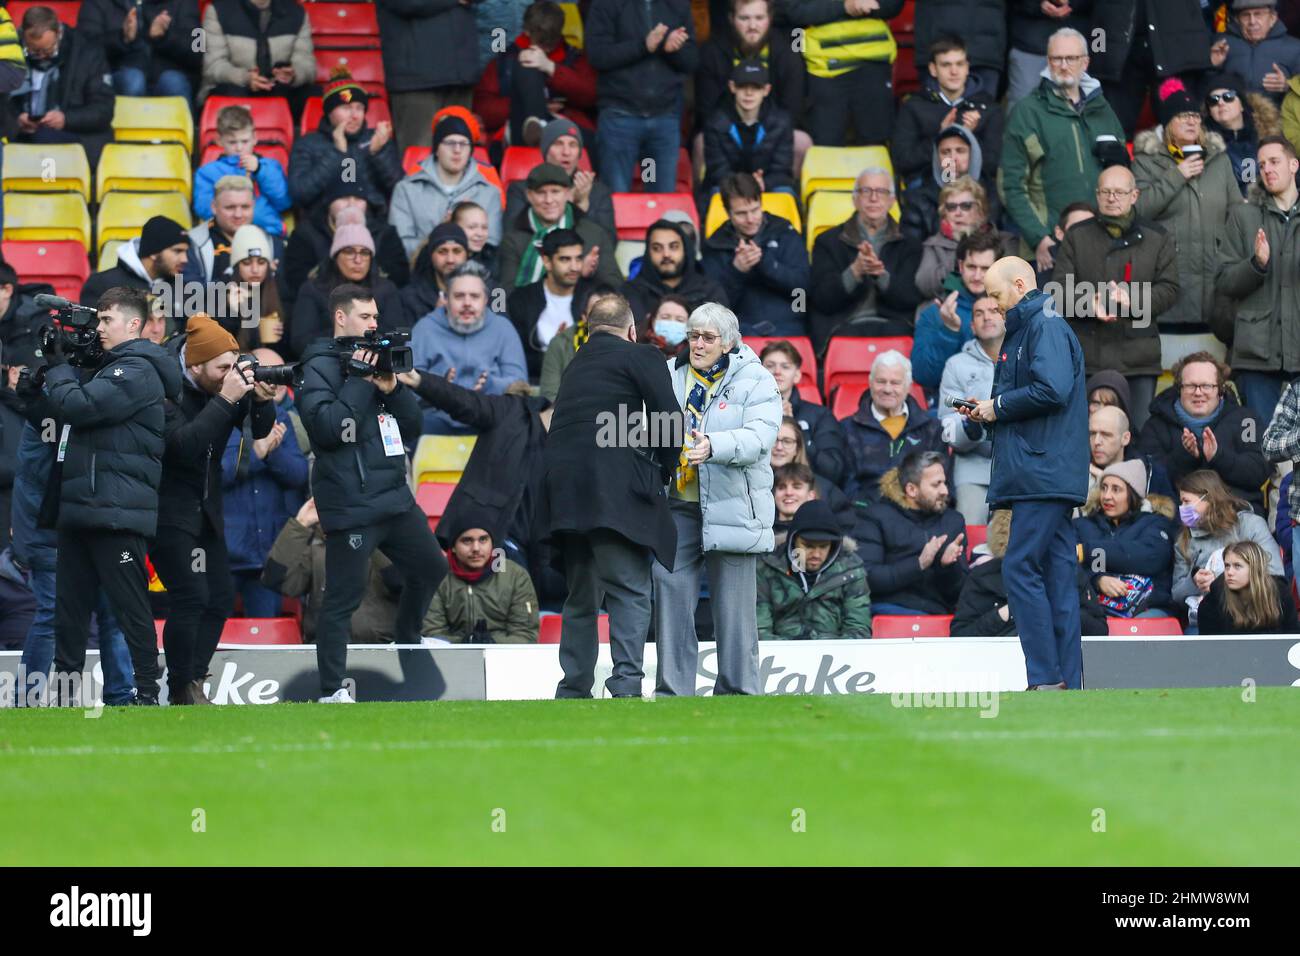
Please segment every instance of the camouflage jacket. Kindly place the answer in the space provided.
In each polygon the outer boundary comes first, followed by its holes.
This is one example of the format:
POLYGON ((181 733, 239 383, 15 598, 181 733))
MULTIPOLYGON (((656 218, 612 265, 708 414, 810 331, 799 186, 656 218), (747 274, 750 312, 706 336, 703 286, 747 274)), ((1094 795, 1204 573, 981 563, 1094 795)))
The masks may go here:
POLYGON ((798 576, 790 572, 785 543, 781 539, 775 551, 759 558, 757 578, 757 616, 759 636, 762 640, 805 639, 871 638, 871 610, 865 568, 852 539, 845 537, 840 551, 812 588, 805 594, 798 576))

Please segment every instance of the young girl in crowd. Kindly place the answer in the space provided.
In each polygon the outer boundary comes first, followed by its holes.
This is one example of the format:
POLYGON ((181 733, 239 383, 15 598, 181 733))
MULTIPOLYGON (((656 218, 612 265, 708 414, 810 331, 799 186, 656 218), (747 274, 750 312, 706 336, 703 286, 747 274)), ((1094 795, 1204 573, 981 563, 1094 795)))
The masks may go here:
POLYGON ((1296 633, 1298 629, 1295 606, 1284 578, 1270 573, 1269 564, 1271 559, 1259 545, 1250 541, 1239 541, 1226 546, 1223 554, 1224 574, 1212 584, 1199 608, 1199 632, 1203 635, 1230 635, 1264 633, 1296 633))

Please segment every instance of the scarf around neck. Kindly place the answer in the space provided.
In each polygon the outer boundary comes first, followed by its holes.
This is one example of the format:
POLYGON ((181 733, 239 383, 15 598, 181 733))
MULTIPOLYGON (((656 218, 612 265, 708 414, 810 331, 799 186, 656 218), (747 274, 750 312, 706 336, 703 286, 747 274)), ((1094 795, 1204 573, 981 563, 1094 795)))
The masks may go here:
POLYGON ((492 573, 490 560, 483 568, 476 571, 464 567, 458 560, 453 549, 448 549, 447 554, 449 569, 455 577, 468 584, 478 584, 492 573))
POLYGON ((568 203, 560 220, 556 225, 545 225, 539 221, 533 209, 529 208, 527 213, 529 226, 533 231, 532 237, 525 248, 515 278, 516 288, 536 282, 541 278, 544 270, 540 254, 541 243, 545 236, 556 229, 573 229, 575 217, 572 203, 568 203))
POLYGON ((1135 216, 1135 209, 1130 209, 1126 214, 1117 217, 1113 216, 1099 215, 1098 219, 1112 238, 1118 238, 1126 233, 1132 226, 1135 216))
POLYGON ((1222 412, 1224 405, 1224 401, 1221 397, 1219 404, 1209 415, 1199 418, 1193 416, 1184 408, 1179 400, 1175 400, 1173 407, 1176 417, 1181 425, 1193 432, 1199 442, 1201 440, 1204 429, 1214 423, 1222 412))
POLYGON ((686 406, 686 439, 679 457, 676 485, 679 492, 698 479, 698 466, 689 464, 687 458, 687 450, 691 445, 691 432, 699 427, 708 394, 713 387, 725 374, 729 365, 730 353, 724 353, 717 362, 702 374, 692 366, 688 366, 694 383, 688 396, 686 406))

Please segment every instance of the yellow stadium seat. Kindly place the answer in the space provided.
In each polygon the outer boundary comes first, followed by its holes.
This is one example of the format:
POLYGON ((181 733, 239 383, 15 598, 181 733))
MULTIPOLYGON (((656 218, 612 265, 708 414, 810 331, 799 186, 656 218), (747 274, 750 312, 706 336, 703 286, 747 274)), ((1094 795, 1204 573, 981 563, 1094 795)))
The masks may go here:
POLYGON ((35 240, 42 241, 75 240, 90 248, 92 239, 90 215, 85 199, 78 192, 61 193, 6 193, 3 200, 4 206, 3 238, 7 240, 35 240))
POLYGON ((574 47, 580 49, 584 47, 584 28, 578 3, 559 3, 564 15, 563 38, 565 42, 574 47))
POLYGON ((138 236, 145 222, 156 215, 166 216, 187 229, 192 225, 189 204, 181 193, 136 193, 110 192, 101 199, 98 215, 98 245, 101 252, 109 240, 129 240, 138 236))
POLYGON ((183 97, 132 97, 116 96, 112 126, 116 141, 143 142, 176 142, 184 146, 187 152, 193 150, 194 134, 194 121, 189 105, 183 97))
POLYGON ((821 190, 812 195, 807 207, 807 246, 810 254, 817 235, 846 221, 854 212, 853 195, 849 193, 821 190))
POLYGON ((102 271, 113 268, 117 264, 119 247, 124 244, 124 240, 110 240, 102 244, 97 261, 97 271, 102 271))
POLYGON ((8 144, 4 150, 2 179, 4 192, 79 192, 86 201, 90 199, 90 169, 84 148, 80 143, 68 144, 8 144))
MULTIPOLYGON (((787 219, 797 231, 802 231, 802 222, 796 201, 790 194, 778 192, 766 192, 762 194, 761 202, 764 212, 787 219)), ((727 216, 719 193, 714 193, 707 212, 705 227, 705 235, 710 236, 726 221, 727 216)))
POLYGON ((812 146, 806 154, 802 165, 800 195, 806 209, 810 194, 818 190, 828 190, 840 192, 851 192, 857 176, 866 168, 879 167, 889 171, 892 179, 893 171, 888 150, 882 146, 854 147, 832 147, 812 146))
POLYGON ((96 194, 102 200, 111 191, 151 193, 158 192, 178 192, 183 194, 188 202, 192 195, 192 175, 188 153, 178 144, 149 145, 130 143, 110 143, 104 147, 98 164, 96 194))
POLYGON ((438 435, 423 435, 418 443, 414 459, 414 470, 417 485, 427 482, 455 483, 459 480, 476 442, 478 436, 438 435))

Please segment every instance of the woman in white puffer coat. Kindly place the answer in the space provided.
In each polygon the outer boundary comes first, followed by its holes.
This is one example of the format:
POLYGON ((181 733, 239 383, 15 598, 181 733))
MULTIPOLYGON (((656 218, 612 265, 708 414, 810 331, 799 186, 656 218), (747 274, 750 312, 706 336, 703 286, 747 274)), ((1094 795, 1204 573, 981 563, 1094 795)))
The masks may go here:
POLYGON ((757 557, 772 551, 775 513, 770 455, 782 418, 782 403, 776 382, 753 351, 742 342, 736 315, 716 302, 698 306, 688 319, 688 349, 669 363, 677 397, 683 409, 685 440, 674 479, 669 485, 669 501, 677 533, 676 566, 671 573, 656 563, 653 574, 658 668, 657 695, 694 696, 697 678, 698 648, 694 623, 702 573, 707 569, 717 654, 716 694, 759 694, 756 606, 757 557))

